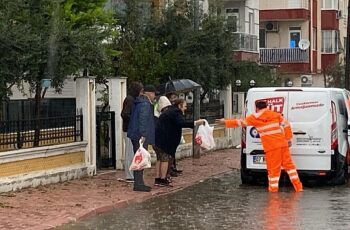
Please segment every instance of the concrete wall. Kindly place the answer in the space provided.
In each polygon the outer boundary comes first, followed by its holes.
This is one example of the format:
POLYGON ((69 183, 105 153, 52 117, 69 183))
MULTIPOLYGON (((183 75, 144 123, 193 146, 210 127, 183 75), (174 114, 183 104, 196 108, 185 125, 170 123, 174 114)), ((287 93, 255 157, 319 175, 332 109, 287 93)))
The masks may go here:
POLYGON ((87 153, 87 142, 77 142, 79 143, 74 143, 36 148, 4 152, 0 156, 0 192, 5 192, 12 191, 28 187, 34 187, 47 184, 60 182, 79 178, 84 176, 93 174, 94 169, 95 168, 85 162, 85 156, 87 153))

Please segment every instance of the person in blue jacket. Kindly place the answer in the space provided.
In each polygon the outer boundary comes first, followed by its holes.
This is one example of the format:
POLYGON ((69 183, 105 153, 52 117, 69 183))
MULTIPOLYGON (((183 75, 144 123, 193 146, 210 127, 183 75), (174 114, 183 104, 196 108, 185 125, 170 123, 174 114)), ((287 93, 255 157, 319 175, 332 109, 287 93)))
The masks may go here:
MULTIPOLYGON (((152 103, 155 97, 156 88, 152 85, 145 85, 143 92, 140 96, 135 99, 130 121, 129 123, 127 136, 130 138, 133 146, 134 153, 136 153, 140 146, 139 144, 140 138, 143 142, 143 145, 146 150, 149 146, 155 144, 155 132, 154 115, 154 111, 152 103)), ((145 185, 143 177, 143 169, 138 171, 134 171, 134 186, 133 190, 147 192, 151 191, 151 187, 145 185)))

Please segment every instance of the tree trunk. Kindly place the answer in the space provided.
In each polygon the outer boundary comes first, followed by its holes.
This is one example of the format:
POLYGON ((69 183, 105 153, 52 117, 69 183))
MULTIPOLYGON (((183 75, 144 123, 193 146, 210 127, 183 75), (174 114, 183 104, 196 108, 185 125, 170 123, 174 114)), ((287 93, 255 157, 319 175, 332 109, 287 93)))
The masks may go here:
POLYGON ((33 147, 37 147, 39 146, 40 138, 40 119, 41 101, 41 93, 42 89, 41 87, 41 83, 39 82, 40 83, 36 83, 35 96, 35 104, 34 123, 35 127, 34 132, 34 138, 33 147))

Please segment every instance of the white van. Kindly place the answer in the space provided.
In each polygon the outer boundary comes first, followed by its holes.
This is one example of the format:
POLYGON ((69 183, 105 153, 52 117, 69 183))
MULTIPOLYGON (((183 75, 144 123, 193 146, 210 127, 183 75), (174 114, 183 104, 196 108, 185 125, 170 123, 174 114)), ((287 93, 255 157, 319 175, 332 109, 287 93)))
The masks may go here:
MULTIPOLYGON (((279 88, 253 88, 248 91, 245 103, 245 114, 248 115, 255 112, 255 102, 259 100, 266 100, 269 108, 282 114, 291 123, 293 135, 291 150, 293 160, 301 177, 310 176, 314 176, 323 177, 333 184, 341 184, 345 183, 348 173, 349 156, 348 138, 350 134, 349 128, 350 123, 348 120, 350 112, 349 102, 350 94, 347 90, 332 88, 304 88, 283 87, 279 88)), ((241 173, 242 184, 256 183, 255 182, 259 175, 266 174, 266 162, 259 135, 254 127, 248 126, 242 132, 241 173)))

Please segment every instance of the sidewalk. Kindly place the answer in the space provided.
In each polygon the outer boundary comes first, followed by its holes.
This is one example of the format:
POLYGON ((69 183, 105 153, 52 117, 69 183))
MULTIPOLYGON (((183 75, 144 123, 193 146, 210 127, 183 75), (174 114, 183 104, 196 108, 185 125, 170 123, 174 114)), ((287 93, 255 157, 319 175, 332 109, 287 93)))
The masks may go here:
MULTIPOLYGON (((115 208, 124 207, 131 203, 140 202, 155 196, 175 191, 190 186, 199 181, 207 178, 211 176, 227 172, 239 168, 239 149, 230 149, 226 150, 220 150, 203 156, 199 159, 186 158, 179 162, 179 167, 185 171, 182 176, 174 178, 174 188, 159 188, 153 186, 152 193, 132 192, 132 185, 124 182, 117 181, 117 178, 123 178, 123 171, 102 173, 92 178, 88 178, 35 188, 26 189, 18 192, 0 194, 0 229, 48 229, 73 221, 85 219, 111 210, 115 208)), ((145 171, 145 180, 147 185, 153 185, 154 181, 154 168, 145 171)))

